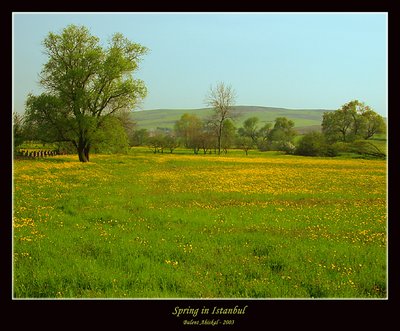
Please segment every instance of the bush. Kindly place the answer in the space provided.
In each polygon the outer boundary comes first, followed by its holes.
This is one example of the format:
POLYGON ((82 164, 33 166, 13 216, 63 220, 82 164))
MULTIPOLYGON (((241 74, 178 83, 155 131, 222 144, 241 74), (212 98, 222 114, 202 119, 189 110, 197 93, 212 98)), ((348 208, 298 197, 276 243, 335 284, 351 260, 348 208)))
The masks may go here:
POLYGON ((339 155, 339 151, 335 145, 333 144, 327 144, 325 150, 323 154, 323 156, 334 157, 339 155))
POLYGON ((350 147, 349 149, 350 144, 349 143, 341 142, 336 142, 330 145, 333 149, 335 149, 337 153, 349 153, 350 151, 350 147))
POLYGON ((295 145, 293 143, 286 141, 284 141, 277 144, 277 149, 286 153, 287 154, 294 154, 296 149, 295 145))
POLYGON ((297 155, 310 156, 324 156, 327 152, 327 144, 324 136, 321 132, 313 131, 304 135, 300 140, 297 147, 295 152, 297 155))

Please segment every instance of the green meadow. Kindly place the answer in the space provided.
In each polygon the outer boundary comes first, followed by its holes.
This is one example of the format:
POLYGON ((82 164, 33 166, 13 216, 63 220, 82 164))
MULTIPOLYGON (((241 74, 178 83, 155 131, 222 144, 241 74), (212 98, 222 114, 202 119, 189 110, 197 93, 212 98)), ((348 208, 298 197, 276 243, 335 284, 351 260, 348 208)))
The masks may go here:
POLYGON ((13 224, 13 294, 16 298, 387 298, 387 178, 386 161, 349 158, 313 158, 251 151, 247 157, 242 151, 231 151, 226 155, 193 155, 182 149, 173 154, 154 154, 146 148, 133 148, 128 155, 91 155, 91 162, 81 164, 75 155, 32 159, 18 159, 14 161, 13 224))

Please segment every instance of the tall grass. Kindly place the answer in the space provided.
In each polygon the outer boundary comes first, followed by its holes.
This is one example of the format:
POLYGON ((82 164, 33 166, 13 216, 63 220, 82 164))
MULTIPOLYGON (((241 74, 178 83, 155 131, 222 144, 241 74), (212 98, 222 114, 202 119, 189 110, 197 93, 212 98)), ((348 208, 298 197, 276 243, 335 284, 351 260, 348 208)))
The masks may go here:
POLYGON ((14 164, 14 192, 13 289, 15 298, 312 298, 386 298, 386 161, 309 158, 266 153, 215 155, 189 155, 153 154, 145 149, 135 148, 130 155, 111 156, 93 155, 89 164, 78 163, 74 155, 37 160, 17 160, 14 164))

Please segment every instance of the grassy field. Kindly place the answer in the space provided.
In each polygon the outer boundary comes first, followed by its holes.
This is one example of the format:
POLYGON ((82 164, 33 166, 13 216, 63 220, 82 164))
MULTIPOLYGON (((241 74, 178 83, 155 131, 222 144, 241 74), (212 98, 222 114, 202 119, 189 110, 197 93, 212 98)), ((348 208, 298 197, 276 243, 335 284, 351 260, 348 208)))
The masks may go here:
POLYGON ((282 155, 273 152, 261 153, 252 151, 247 158, 243 152, 230 152, 226 156, 185 154, 181 149, 177 154, 154 154, 145 149, 136 148, 128 155, 92 155, 90 163, 79 163, 76 156, 60 156, 43 159, 14 161, 13 286, 15 298, 379 298, 386 297, 387 248, 386 191, 386 161, 312 158, 282 155))

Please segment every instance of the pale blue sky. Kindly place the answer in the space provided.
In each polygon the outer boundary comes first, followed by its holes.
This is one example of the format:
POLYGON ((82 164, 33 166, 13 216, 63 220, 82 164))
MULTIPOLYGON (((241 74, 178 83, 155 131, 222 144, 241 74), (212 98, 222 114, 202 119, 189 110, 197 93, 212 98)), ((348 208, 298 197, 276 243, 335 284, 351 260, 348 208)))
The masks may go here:
POLYGON ((58 33, 69 24, 84 25, 105 44, 114 32, 120 32, 130 39, 149 48, 151 52, 144 57, 136 76, 144 80, 149 94, 142 105, 142 109, 171 108, 205 108, 204 97, 210 86, 222 81, 231 85, 237 91, 237 105, 268 106, 272 107, 337 109, 346 102, 357 99, 373 107, 379 113, 387 117, 387 70, 387 14, 383 13, 214 13, 96 13, 90 14, 14 13, 13 19, 14 101, 14 111, 23 112, 27 93, 39 93, 38 75, 47 59, 43 54, 42 41, 50 31, 58 33))

